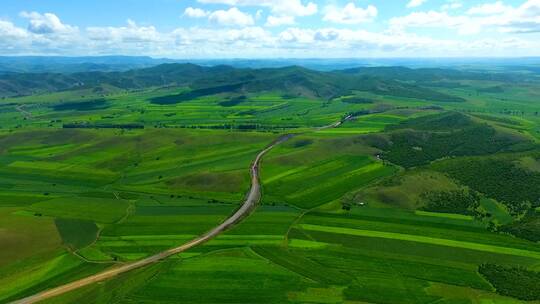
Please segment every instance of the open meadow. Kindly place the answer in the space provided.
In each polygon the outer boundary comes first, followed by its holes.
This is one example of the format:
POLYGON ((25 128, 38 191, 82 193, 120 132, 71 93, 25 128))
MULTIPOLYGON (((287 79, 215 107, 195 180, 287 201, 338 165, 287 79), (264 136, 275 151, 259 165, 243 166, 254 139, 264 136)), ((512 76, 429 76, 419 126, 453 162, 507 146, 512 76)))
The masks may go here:
POLYGON ((257 207, 238 224, 204 244, 148 266, 42 301, 46 303, 401 303, 475 304, 540 303, 540 256, 540 112, 538 76, 528 76, 525 82, 473 71, 460 78, 445 69, 437 81, 423 81, 425 70, 409 70, 406 77, 419 76, 406 83, 401 74, 386 70, 352 70, 323 73, 296 67, 261 71, 216 67, 194 75, 192 84, 183 78, 193 66, 165 65, 126 75, 125 83, 140 83, 151 76, 172 77, 168 73, 181 70, 173 85, 124 86, 104 78, 88 87, 18 96, 5 95, 0 104, 0 303, 7 303, 107 270, 140 260, 191 241, 220 224, 241 207, 251 184, 250 168, 259 152, 282 138, 260 161, 261 198, 257 207))

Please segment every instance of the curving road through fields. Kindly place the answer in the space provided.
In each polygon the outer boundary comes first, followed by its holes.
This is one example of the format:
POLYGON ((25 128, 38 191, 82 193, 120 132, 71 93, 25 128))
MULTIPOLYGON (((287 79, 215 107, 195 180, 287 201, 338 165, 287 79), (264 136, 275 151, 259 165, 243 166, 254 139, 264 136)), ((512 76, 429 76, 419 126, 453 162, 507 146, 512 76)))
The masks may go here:
MULTIPOLYGON (((239 222, 253 210, 261 199, 261 187, 259 177, 259 167, 263 156, 276 146, 286 141, 299 134, 288 134, 282 136, 276 140, 258 154, 251 166, 251 187, 243 204, 237 211, 222 223, 208 232, 199 237, 180 246, 159 253, 141 260, 132 263, 117 267, 55 288, 47 290, 31 296, 12 302, 12 304, 30 304, 39 302, 50 298, 55 297, 88 285, 106 280, 135 269, 150 265, 204 243, 214 238, 235 224, 239 222)), ((336 123, 313 129, 316 131, 339 127, 345 122, 356 118, 352 115, 348 115, 336 123)))
POLYGON ((277 145, 288 140, 295 135, 283 135, 259 153, 251 166, 251 187, 243 204, 237 211, 221 224, 199 237, 178 247, 164 251, 136 262, 114 268, 70 283, 48 290, 11 303, 16 304, 27 304, 36 303, 50 298, 55 297, 91 284, 109 279, 116 276, 130 271, 136 269, 156 263, 164 259, 182 252, 206 242, 210 240, 240 221, 251 212, 261 199, 261 187, 259 179, 259 169, 262 157, 277 145))

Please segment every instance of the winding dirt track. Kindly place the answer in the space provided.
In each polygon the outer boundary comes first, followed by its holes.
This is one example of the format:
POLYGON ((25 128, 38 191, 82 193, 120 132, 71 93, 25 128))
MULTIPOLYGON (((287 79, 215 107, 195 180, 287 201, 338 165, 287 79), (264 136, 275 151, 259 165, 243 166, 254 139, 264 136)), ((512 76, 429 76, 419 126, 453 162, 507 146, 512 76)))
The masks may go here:
POLYGON ((14 304, 25 304, 36 303, 43 300, 58 296, 82 287, 98 282, 106 280, 129 271, 156 263, 171 256, 185 251, 208 241, 215 237, 240 221, 251 212, 260 200, 261 196, 259 177, 259 168, 262 157, 273 148, 277 145, 288 140, 295 135, 284 135, 278 139, 258 154, 251 166, 251 176, 252 178, 251 187, 243 204, 234 214, 218 226, 201 236, 193 240, 178 247, 167 250, 133 263, 117 267, 61 286, 48 290, 42 292, 32 296, 12 302, 14 304))
POLYGON ((24 110, 24 105, 17 105, 15 109, 19 112, 27 119, 31 119, 32 117, 32 113, 28 112, 29 111, 24 110))
MULTIPOLYGON (((251 187, 243 204, 234 214, 218 226, 201 236, 193 240, 178 247, 167 250, 133 263, 117 267, 61 286, 12 302, 11 304, 27 304, 36 303, 50 298, 55 297, 88 285, 106 280, 129 271, 156 263, 171 256, 185 251, 208 241, 217 236, 229 228, 242 220, 245 216, 249 215, 259 202, 261 197, 259 174, 259 167, 263 156, 273 148, 299 134, 283 135, 258 154, 251 166, 251 176, 252 178, 251 187)), ((345 122, 354 118, 351 114, 343 119, 330 125, 313 129, 316 131, 338 127, 345 122)), ((25 110, 17 109, 22 112, 25 110)))

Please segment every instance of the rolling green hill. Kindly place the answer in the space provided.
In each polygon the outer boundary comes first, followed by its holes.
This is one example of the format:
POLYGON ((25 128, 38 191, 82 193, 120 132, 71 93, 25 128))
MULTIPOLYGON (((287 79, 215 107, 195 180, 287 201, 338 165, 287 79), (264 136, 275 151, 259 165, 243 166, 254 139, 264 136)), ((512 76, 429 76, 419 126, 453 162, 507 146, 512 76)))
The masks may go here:
POLYGON ((355 90, 400 97, 413 97, 428 100, 455 102, 465 101, 463 99, 416 85, 412 85, 392 79, 386 75, 375 70, 371 73, 364 73, 357 75, 350 73, 313 71, 300 67, 292 67, 269 69, 237 69, 227 66, 204 67, 191 64, 165 64, 154 67, 123 72, 93 72, 66 74, 59 74, 47 73, 43 74, 11 73, 0 75, 0 96, 18 96, 58 91, 88 89, 96 89, 106 85, 125 90, 133 90, 154 87, 189 87, 195 91, 194 97, 227 92, 249 92, 253 93, 270 92, 280 92, 285 95, 318 98, 327 100, 345 95, 355 90))
POLYGON ((296 66, 258 69, 182 64, 166 64, 148 68, 111 72, 3 74, 0 80, 0 193, 0 304, 9 302, 159 253, 186 243, 224 222, 243 202, 250 185, 250 168, 257 154, 280 138, 286 138, 265 155, 259 165, 262 199, 250 215, 212 240, 149 266, 49 299, 45 303, 286 303, 479 304, 540 303, 540 120, 540 83, 505 72, 390 67, 321 72, 296 66))

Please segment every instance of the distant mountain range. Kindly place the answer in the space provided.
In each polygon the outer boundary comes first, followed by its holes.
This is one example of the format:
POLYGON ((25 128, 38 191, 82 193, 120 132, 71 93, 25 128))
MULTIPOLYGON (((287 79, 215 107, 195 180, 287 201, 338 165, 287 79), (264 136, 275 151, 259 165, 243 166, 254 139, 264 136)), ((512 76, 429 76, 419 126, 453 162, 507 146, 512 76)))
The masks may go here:
MULTIPOLYGON (((376 94, 421 99, 444 102, 457 102, 464 101, 462 98, 439 92, 435 88, 442 85, 454 85, 449 80, 493 80, 497 78, 512 79, 513 75, 461 71, 442 69, 413 69, 402 67, 359 68, 327 72, 312 70, 298 66, 259 69, 243 68, 221 65, 209 67, 191 64, 168 63, 147 68, 110 72, 97 71, 73 73, 5 73, 0 75, 0 97, 11 97, 70 90, 91 89, 98 94, 114 90, 133 90, 163 87, 188 87, 192 90, 185 96, 175 96, 174 100, 190 99, 202 96, 224 93, 236 93, 240 94, 270 92, 280 92, 283 96, 316 98, 327 100, 351 94, 355 91, 371 92, 376 94)), ((157 100, 156 103, 167 103, 167 100, 157 100)))
POLYGON ((239 68, 277 68, 297 65, 314 70, 325 71, 339 70, 363 67, 387 67, 400 66, 412 68, 433 68, 437 67, 473 70, 486 70, 495 67, 514 70, 532 69, 538 72, 540 68, 540 57, 522 58, 379 58, 349 59, 345 58, 339 59, 179 59, 155 58, 140 56, 100 56, 72 57, 50 56, 27 56, 5 57, 0 56, 0 73, 12 72, 23 73, 70 73, 100 71, 124 71, 150 67, 167 63, 191 63, 203 66, 227 65, 239 68))
POLYGON ((156 59, 149 57, 115 56, 85 57, 67 57, 45 56, 34 56, 4 57, 0 56, 0 73, 70 73, 100 71, 124 71, 128 70, 155 66, 160 64, 177 62, 175 60, 167 59, 156 59))

